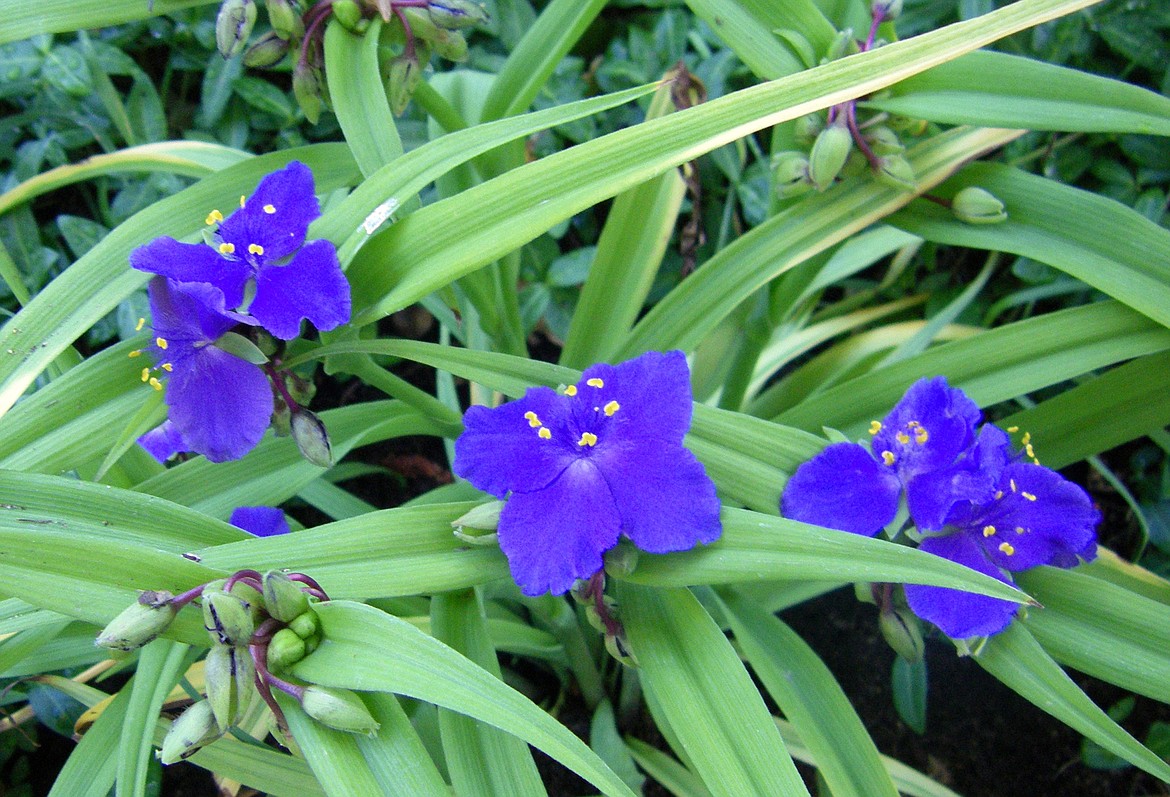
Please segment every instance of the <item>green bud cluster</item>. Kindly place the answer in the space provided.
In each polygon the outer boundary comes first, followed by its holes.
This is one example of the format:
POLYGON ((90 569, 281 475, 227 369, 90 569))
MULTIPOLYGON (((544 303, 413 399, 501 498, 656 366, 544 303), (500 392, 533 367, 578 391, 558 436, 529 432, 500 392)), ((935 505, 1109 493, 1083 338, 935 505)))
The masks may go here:
POLYGON ((593 628, 602 634, 605 647, 612 657, 624 665, 632 667, 638 667, 637 660, 630 648, 622 625, 618 617, 618 604, 614 599, 604 593, 604 572, 586 581, 579 581, 571 593, 574 599, 583 606, 583 611, 586 619, 593 628))

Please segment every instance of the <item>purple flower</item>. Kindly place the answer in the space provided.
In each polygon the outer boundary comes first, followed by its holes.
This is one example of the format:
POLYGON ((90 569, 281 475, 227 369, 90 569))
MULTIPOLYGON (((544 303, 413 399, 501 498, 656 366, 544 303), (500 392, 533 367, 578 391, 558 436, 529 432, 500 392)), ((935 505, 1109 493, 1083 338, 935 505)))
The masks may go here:
MULTIPOLYGON (((158 276, 150 282, 149 291, 155 340, 149 350, 166 382, 167 422, 140 438, 140 443, 161 462, 180 450, 196 451, 215 463, 240 458, 255 446, 268 427, 275 404, 267 376, 259 367, 214 346, 215 341, 237 323, 234 319, 211 310, 206 300, 213 287, 196 283, 180 284, 158 276)), ((160 390, 163 384, 144 367, 142 378, 160 390)))
POLYGON ((162 236, 130 253, 132 267, 183 283, 203 283, 215 289, 205 297, 210 307, 244 323, 261 325, 276 337, 287 340, 297 337, 302 319, 308 319, 319 330, 328 331, 350 320, 350 292, 332 243, 322 240, 303 243, 309 224, 320 215, 311 172, 303 163, 292 161, 288 166, 263 178, 250 198, 240 197, 240 208, 225 219, 220 210, 212 210, 206 220, 208 225, 218 224, 215 247, 202 244, 187 244, 162 236))
POLYGON ((714 485, 694 455, 681 445, 691 419, 692 405, 689 370, 683 353, 650 352, 618 365, 595 364, 562 393, 543 387, 531 389, 520 399, 495 408, 471 407, 464 416, 465 432, 456 440, 454 471, 480 489, 502 499, 510 495, 498 521, 499 540, 513 576, 525 595, 566 593, 576 579, 588 578, 602 568, 602 554, 615 545, 623 532, 642 550, 654 553, 674 552, 716 540, 721 533, 720 508, 714 485))
POLYGON ((265 537, 290 533, 290 528, 283 511, 278 508, 263 506, 242 506, 233 510, 229 522, 234 525, 257 537, 265 537))

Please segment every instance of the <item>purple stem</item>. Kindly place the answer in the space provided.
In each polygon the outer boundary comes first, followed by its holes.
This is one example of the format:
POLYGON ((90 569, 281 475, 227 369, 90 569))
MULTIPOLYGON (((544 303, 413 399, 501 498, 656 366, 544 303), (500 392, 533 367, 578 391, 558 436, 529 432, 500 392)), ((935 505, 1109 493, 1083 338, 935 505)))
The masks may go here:
POLYGON ((222 591, 229 593, 236 583, 242 582, 258 590, 258 592, 263 593, 262 576, 257 570, 244 569, 233 573, 227 580, 222 591))
POLYGON ((291 413, 297 412, 300 408, 299 404, 292 398, 285 385, 281 373, 270 363, 264 366, 265 371, 281 395, 291 413))
POLYGON ((311 589, 316 591, 318 597, 321 597, 322 600, 330 600, 321 586, 315 579, 305 574, 296 572, 287 574, 290 580, 308 585, 311 589))
POLYGON ((881 168, 880 160, 866 142, 859 129, 856 118, 856 101, 849 101, 845 106, 846 123, 850 131, 855 143, 866 158, 872 168, 876 170, 881 168))
POLYGON ((878 28, 885 18, 886 8, 882 7, 874 10, 873 18, 868 36, 861 48, 863 52, 871 49, 875 41, 878 28))
POLYGON ((253 659, 255 672, 254 679, 257 690, 268 707, 272 711, 280 731, 287 736, 290 731, 285 717, 282 710, 272 694, 268 681, 271 676, 266 666, 267 652, 268 646, 266 641, 261 643, 252 642, 249 646, 249 651, 253 659))
POLYGON ((172 598, 170 602, 177 610, 181 608, 200 596, 206 585, 200 585, 172 598))

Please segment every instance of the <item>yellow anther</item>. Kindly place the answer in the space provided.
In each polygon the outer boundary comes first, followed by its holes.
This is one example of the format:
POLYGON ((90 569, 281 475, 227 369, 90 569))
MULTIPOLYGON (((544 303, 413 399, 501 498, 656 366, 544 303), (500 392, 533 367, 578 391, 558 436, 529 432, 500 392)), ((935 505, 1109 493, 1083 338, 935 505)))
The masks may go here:
POLYGON ((1025 451, 1027 456, 1031 459, 1035 460, 1036 458, 1033 446, 1031 443, 1025 444, 1025 451))
POLYGON ((600 378, 595 378, 587 380, 586 384, 592 387, 599 388, 604 387, 604 381, 600 378))
POLYGON ((166 339, 161 337, 156 337, 155 342, 157 347, 165 351, 168 347, 168 343, 166 339))
POLYGON ((923 427, 918 427, 915 431, 915 440, 917 444, 922 445, 928 441, 929 437, 927 430, 923 427))
POLYGON ((921 425, 917 420, 912 420, 907 422, 906 427, 912 429, 921 425))
POLYGON ((219 245, 218 249, 221 254, 229 255, 234 253, 235 249, 235 245, 229 242, 224 242, 219 245))
POLYGON ((141 355, 142 354, 142 350, 136 350, 129 352, 129 357, 131 358, 135 358, 141 355))
POLYGON ((239 204, 241 208, 245 207, 246 200, 246 196, 245 195, 241 195, 239 200, 239 204))
POLYGON ((564 394, 571 397, 577 395, 577 389, 575 385, 569 385, 564 389, 564 394))
POLYGON ((140 317, 137 322, 135 328, 135 332, 141 331, 144 326, 145 322, 145 318, 140 317))
POLYGON ((880 422, 876 420, 872 420, 868 429, 870 436, 875 435, 881 430, 882 426, 880 422))
POLYGON ((1008 556, 1012 556, 1015 552, 1014 547, 1010 543, 1006 542, 1002 542, 998 547, 1001 552, 1008 556))
POLYGON ((895 458, 892 452, 888 451, 882 451, 881 455, 883 462, 886 466, 893 466, 895 462, 895 458))
POLYGON ((619 404, 616 400, 612 400, 606 404, 603 409, 607 417, 612 417, 620 408, 619 404))
POLYGON ((168 362, 164 363, 160 366, 163 370, 168 372, 168 373, 173 371, 173 365, 168 362))
POLYGON ((1030 444, 1031 436, 1030 432, 1025 432, 1021 439, 1021 443, 1025 445, 1030 444))
POLYGON ((588 432, 583 432, 580 439, 577 443, 578 446, 594 446, 597 442, 597 437, 595 434, 588 432))
POLYGON ((141 373, 141 381, 145 383, 150 379, 150 368, 144 367, 141 373))
POLYGON ((1017 492, 1017 486, 1014 479, 1009 479, 1009 485, 1010 489, 1013 493, 1017 492))
POLYGON ((152 388, 157 391, 163 390, 162 385, 158 379, 154 377, 149 378, 149 383, 152 388))
POLYGON ((264 250, 263 246, 253 243, 248 245, 248 253, 256 255, 263 255, 265 250, 264 250))
POLYGON ((904 432, 898 432, 895 437, 898 443, 905 445, 909 443, 910 437, 904 432))
POLYGON ((1023 527, 1017 526, 1014 531, 1018 534, 1024 534, 1027 530, 1023 527))
POLYGON ((985 538, 993 536, 996 534, 996 527, 992 525, 988 525, 983 528, 982 533, 985 538))
POLYGON ((537 428, 542 426, 541 422, 534 411, 529 411, 524 414, 524 418, 528 420, 530 427, 537 428))
POLYGON ((1033 502, 1037 500, 1036 495, 1030 493, 1025 491, 1020 494, 1027 500, 1033 502))
POLYGON ((1014 433, 1018 431, 1020 427, 1016 426, 1012 426, 1007 428, 1008 433, 1014 433))
POLYGON ((207 216, 205 220, 205 225, 211 225, 225 220, 222 214, 218 209, 213 209, 207 216))
POLYGON ((1004 494, 1002 490, 997 490, 994 496, 995 499, 998 500, 1002 499, 1004 494))
POLYGON ((538 436, 541 438, 547 440, 551 438, 551 431, 546 427, 542 427, 539 429, 538 436))
POLYGON ((266 204, 263 208, 263 212, 270 215, 276 213, 276 208, 271 204, 266 204))

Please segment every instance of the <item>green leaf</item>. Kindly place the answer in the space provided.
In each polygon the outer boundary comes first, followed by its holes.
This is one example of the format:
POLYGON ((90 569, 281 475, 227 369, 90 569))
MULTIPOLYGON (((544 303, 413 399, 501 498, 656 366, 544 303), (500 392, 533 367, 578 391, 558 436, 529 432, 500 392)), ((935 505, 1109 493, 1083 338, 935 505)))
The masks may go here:
POLYGON ((350 32, 337 22, 331 21, 326 29, 324 46, 325 58, 325 73, 328 83, 330 102, 355 160, 365 177, 370 177, 381 168, 403 154, 403 148, 383 86, 378 54, 382 20, 376 16, 363 36, 359 36, 350 32))
POLYGON ((910 664, 899 656, 894 659, 891 676, 893 702, 900 718, 919 735, 925 734, 927 714, 927 679, 926 662, 924 658, 910 664))
POLYGON ((57 776, 48 797, 90 797, 94 795, 106 795, 114 785, 119 756, 120 734, 131 696, 131 688, 123 688, 99 716, 72 752, 57 776))
POLYGON ((391 796, 401 793, 383 787, 367 764, 358 746, 358 735, 328 728, 305 714, 297 701, 281 692, 273 690, 287 720, 289 727, 313 773, 328 797, 351 797, 356 794, 365 797, 391 796))
POLYGON ((93 79, 84 57, 77 49, 67 45, 60 45, 55 47, 47 54, 42 68, 45 79, 59 90, 74 97, 84 97, 93 90, 93 79))
POLYGON ((144 797, 154 729, 164 701, 181 674, 188 649, 185 645, 159 639, 146 646, 140 654, 135 676, 130 685, 130 698, 121 731, 116 784, 116 797, 144 797))
POLYGON ((294 113, 293 105, 287 94, 268 81, 263 79, 249 76, 242 76, 234 82, 232 89, 245 103, 258 110, 275 116, 282 125, 292 120, 294 113))
POLYGON ((142 3, 135 0, 49 0, 35 4, 14 4, 6 7, 3 21, 0 25, 0 44, 27 38, 39 34, 61 32, 109 26, 169 13, 194 6, 208 4, 211 0, 156 0, 152 3, 142 3))

